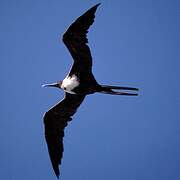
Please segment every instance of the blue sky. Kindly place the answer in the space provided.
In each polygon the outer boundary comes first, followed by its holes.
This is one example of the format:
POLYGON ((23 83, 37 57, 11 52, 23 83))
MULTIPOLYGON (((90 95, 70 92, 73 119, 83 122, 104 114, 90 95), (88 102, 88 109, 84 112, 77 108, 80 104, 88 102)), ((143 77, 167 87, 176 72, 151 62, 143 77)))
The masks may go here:
MULTIPOLYGON (((95 22, 91 28, 88 36, 94 62, 93 72, 99 83, 115 85, 125 85, 140 88, 140 97, 130 97, 110 96, 97 94, 88 96, 65 131, 65 150, 61 170, 61 179, 96 180, 102 179, 107 180, 111 179, 116 180, 168 180, 180 180, 180 140, 180 114, 179 110, 180 104, 180 97, 179 93, 180 85, 180 60, 180 25, 179 21, 180 13, 180 2, 176 0, 151 0, 147 1, 139 0, 125 0, 115 1, 101 0, 102 4, 97 10, 95 22)), ((56 179, 52 170, 45 141, 42 117, 45 111, 63 97, 63 92, 53 89, 42 89, 40 84, 52 82, 63 79, 69 70, 72 59, 61 40, 62 34, 73 21, 84 12, 99 1, 75 0, 77 1, 59 0, 49 1, 45 0, 31 1, 12 1, 0 0, 0 20, 1 24, 0 33, 0 79, 1 83, 0 96, 0 140, 1 144, 0 153, 0 179, 11 180, 23 179, 30 180, 45 180, 56 179)))

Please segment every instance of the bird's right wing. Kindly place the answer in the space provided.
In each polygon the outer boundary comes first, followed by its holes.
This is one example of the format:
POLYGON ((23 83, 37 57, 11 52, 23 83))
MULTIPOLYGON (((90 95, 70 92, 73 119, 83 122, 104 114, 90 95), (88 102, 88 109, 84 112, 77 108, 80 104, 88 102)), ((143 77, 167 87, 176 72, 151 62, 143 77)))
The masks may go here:
POLYGON ((99 3, 91 8, 87 11, 81 16, 73 23, 70 26, 64 34, 63 37, 63 41, 66 46, 68 49, 74 60, 74 63, 70 73, 71 76, 71 72, 76 72, 78 68, 78 72, 85 71, 89 73, 91 73, 92 65, 92 59, 90 49, 87 44, 88 42, 87 35, 89 27, 93 24, 95 16, 95 14, 97 7, 101 4, 99 3))
POLYGON ((85 95, 75 95, 67 93, 66 92, 64 99, 56 105, 49 110, 49 111, 45 113, 44 118, 45 132, 45 136, 48 148, 49 154, 52 164, 55 173, 58 178, 60 174, 59 167, 60 163, 61 165, 61 161, 63 154, 63 145, 64 129, 67 125, 69 123, 67 122, 72 120, 73 119, 71 117, 75 114, 77 109, 85 98, 85 95))

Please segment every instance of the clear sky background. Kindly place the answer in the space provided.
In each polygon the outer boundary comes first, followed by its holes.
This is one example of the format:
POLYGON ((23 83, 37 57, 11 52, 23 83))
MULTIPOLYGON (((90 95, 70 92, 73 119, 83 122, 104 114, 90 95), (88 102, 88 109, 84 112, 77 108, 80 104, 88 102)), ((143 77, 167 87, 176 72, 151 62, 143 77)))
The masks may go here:
MULTIPOLYGON (((136 97, 126 97, 95 94, 87 97, 72 121, 66 129, 64 142, 65 150, 61 168, 61 179, 66 180, 74 179, 79 180, 157 180, 180 180, 180 174, 180 66, 180 1, 176 0, 102 0, 102 5, 97 9, 96 20, 89 32, 89 41, 94 61, 93 73, 99 83, 115 85, 124 85, 141 88, 140 95, 136 97)), ((56 89, 41 89, 41 84, 57 81, 64 78, 71 66, 72 59, 61 40, 62 35, 70 24, 79 16, 92 6, 99 2, 94 0, 56 0, 52 1, 44 0, 30 1, 24 0, 0 0, 0 80, 1 84, 0 97, 0 179, 7 180, 52 180, 56 179, 52 169, 45 141, 42 117, 44 112, 59 100, 63 98, 63 92, 56 89)))

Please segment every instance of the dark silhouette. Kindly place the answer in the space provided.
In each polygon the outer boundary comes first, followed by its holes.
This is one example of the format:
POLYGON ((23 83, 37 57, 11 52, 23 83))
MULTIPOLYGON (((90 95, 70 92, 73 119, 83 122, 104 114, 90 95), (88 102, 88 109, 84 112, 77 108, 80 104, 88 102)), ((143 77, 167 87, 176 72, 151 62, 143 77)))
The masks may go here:
POLYGON ((47 112, 46 112, 44 116, 45 132, 45 136, 47 144, 50 157, 55 174, 59 178, 60 173, 59 168, 63 154, 64 149, 63 146, 64 129, 67 125, 72 119, 71 117, 75 114, 77 109, 80 105, 84 99, 86 95, 96 93, 96 92, 101 93, 116 95, 123 95, 136 96, 138 93, 123 92, 123 90, 134 91, 138 90, 137 88, 102 85, 98 84, 94 77, 92 73, 92 59, 91 55, 90 50, 87 44, 88 42, 87 35, 89 27, 93 24, 96 10, 100 3, 91 8, 76 20, 68 29, 63 36, 63 41, 68 49, 74 61, 73 65, 69 73, 65 79, 56 83, 43 85, 45 87, 56 87, 65 90, 65 98, 47 112), (116 90, 122 90, 121 92, 116 90))

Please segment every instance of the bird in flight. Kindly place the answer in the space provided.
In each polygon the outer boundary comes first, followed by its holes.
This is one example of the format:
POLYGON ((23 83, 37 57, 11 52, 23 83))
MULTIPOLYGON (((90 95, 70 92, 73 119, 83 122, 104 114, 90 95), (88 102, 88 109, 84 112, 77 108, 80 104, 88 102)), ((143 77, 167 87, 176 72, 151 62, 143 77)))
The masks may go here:
POLYGON ((72 120, 72 116, 76 113, 77 109, 83 101, 87 95, 95 93, 101 93, 115 95, 123 95, 134 96, 138 95, 137 92, 128 92, 131 91, 138 91, 138 88, 104 85, 100 85, 95 79, 92 73, 92 58, 90 50, 88 46, 88 42, 87 35, 89 27, 93 24, 96 10, 100 3, 98 3, 87 11, 81 16, 74 21, 63 35, 63 41, 70 53, 74 61, 70 71, 66 77, 63 81, 59 81, 55 83, 42 85, 45 87, 56 87, 60 89, 64 90, 65 94, 64 99, 62 100, 46 112, 44 116, 45 136, 46 141, 52 166, 57 178, 59 178, 60 172, 59 167, 61 163, 62 158, 64 149, 63 144, 64 130, 68 123, 68 122, 72 120))

